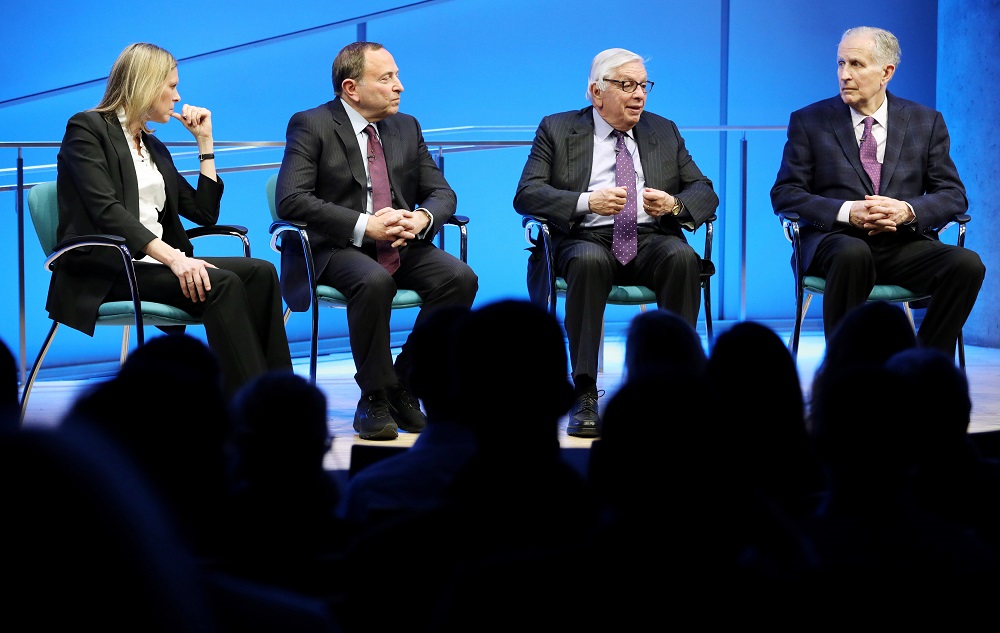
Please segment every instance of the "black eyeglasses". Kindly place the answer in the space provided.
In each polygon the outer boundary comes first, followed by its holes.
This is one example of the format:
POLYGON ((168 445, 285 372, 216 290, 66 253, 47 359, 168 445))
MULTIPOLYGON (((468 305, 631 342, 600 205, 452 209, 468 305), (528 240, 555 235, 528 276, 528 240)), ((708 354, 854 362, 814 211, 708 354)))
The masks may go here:
POLYGON ((639 83, 632 80, 617 80, 606 78, 604 78, 604 81, 610 82, 618 84, 622 91, 628 93, 633 93, 640 86, 645 94, 649 94, 652 90, 654 85, 654 81, 647 81, 639 83))

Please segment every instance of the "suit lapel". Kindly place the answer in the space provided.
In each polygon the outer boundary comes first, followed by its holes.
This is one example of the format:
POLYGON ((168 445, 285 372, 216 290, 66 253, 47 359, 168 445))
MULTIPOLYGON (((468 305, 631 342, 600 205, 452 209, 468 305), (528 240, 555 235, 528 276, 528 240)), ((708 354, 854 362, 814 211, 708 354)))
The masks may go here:
POLYGON ((900 160, 901 152, 909 121, 909 116, 906 108, 894 96, 887 92, 888 104, 888 132, 883 160, 880 190, 884 192, 888 191, 893 173, 900 160))
POLYGON ((846 158, 853 168, 866 191, 870 194, 874 193, 871 182, 861 162, 859 147, 852 120, 850 107, 838 97, 833 97, 829 102, 831 107, 829 115, 829 122, 836 138, 846 158))
POLYGON ((139 208, 138 193, 138 183, 131 151, 128 145, 129 141, 117 119, 112 122, 106 117, 102 117, 105 123, 107 132, 113 148, 117 154, 119 172, 121 176, 122 197, 125 207, 137 217, 139 208))
POLYGON ((328 103, 335 126, 335 132, 343 145, 349 168, 355 181, 365 190, 368 185, 365 167, 363 162, 365 158, 361 153, 357 139, 343 103, 339 97, 328 103))
POLYGON ((580 116, 570 129, 566 140, 567 148, 567 178, 580 191, 588 189, 593 164, 594 138, 593 107, 588 107, 581 111, 580 116))

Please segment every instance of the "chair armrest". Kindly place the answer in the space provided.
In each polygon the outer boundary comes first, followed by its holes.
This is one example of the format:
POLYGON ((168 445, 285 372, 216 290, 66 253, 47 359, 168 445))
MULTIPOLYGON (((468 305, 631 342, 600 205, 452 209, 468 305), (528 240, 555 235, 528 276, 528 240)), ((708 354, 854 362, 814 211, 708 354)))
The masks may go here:
MULTIPOLYGON (((468 263, 468 231, 467 226, 470 220, 468 216, 456 214, 453 214, 443 226, 453 226, 459 231, 460 237, 460 258, 462 262, 468 263)), ((445 248, 445 231, 443 227, 436 235, 438 241, 438 245, 443 251, 445 248)))
POLYGON ((198 226, 185 230, 189 239, 195 239, 208 236, 232 236, 240 239, 243 245, 244 256, 250 257, 250 246, 247 227, 240 225, 210 225, 206 226, 198 226))
POLYGON ((798 213, 789 212, 787 213, 780 213, 776 215, 781 223, 786 239, 794 245, 798 243, 800 217, 798 213))
POLYGON ((55 261, 65 254, 78 248, 85 247, 101 246, 117 248, 131 263, 131 255, 126 245, 126 241, 123 237, 109 234, 92 234, 78 236, 67 239, 57 244, 51 255, 44 262, 45 269, 51 272, 55 261))
POLYGON ((971 220, 971 216, 967 213, 959 213, 953 215, 951 219, 943 226, 936 230, 939 236, 946 230, 956 223, 959 226, 958 235, 956 242, 959 247, 964 247, 967 227, 966 226, 971 220))
POLYGON ((525 231, 525 239, 531 246, 526 250, 530 251, 528 266, 528 286, 529 298, 540 305, 544 305, 551 314, 556 315, 556 278, 554 258, 554 251, 552 243, 549 223, 545 218, 524 214, 522 218, 522 225, 525 231))

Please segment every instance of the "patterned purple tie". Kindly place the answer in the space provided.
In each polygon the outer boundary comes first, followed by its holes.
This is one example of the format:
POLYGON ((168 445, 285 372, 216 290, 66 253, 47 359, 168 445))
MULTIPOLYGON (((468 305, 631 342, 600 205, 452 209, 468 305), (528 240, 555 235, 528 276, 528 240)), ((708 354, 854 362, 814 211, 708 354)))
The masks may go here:
MULTIPOLYGON (((372 191, 372 207, 374 212, 386 207, 392 207, 391 188, 388 177, 386 164, 382 147, 373 126, 370 124, 363 131, 368 135, 368 153, 369 169, 372 191)), ((376 240, 377 255, 378 261, 390 274, 394 274, 400 265, 398 250, 391 246, 392 242, 388 240, 376 240)))
POLYGON ((864 128, 860 144, 860 158, 865 170, 868 174, 871 180, 875 194, 878 194, 880 189, 880 177, 881 165, 877 159, 877 143, 872 134, 872 128, 874 121, 873 117, 868 116, 864 120, 864 128))
POLYGON ((627 190, 627 200, 621 213, 615 215, 612 247, 612 251, 618 261, 623 265, 627 264, 635 257, 637 250, 637 200, 635 167, 630 153, 625 144, 625 136, 622 132, 615 130, 616 142, 615 152, 616 156, 616 186, 624 186, 627 190))

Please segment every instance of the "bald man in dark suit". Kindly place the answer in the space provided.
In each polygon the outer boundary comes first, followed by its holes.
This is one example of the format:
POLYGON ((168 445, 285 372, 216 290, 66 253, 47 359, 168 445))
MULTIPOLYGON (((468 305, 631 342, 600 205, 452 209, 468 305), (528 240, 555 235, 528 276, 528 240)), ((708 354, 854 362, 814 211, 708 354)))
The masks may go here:
POLYGON ((674 311, 694 327, 700 310, 701 258, 686 240, 681 227, 694 230, 713 216, 720 202, 710 180, 699 170, 674 122, 645 110, 646 98, 654 83, 648 80, 643 58, 632 51, 617 48, 603 51, 593 59, 586 94, 592 106, 545 117, 539 125, 513 201, 516 212, 547 218, 553 228, 556 273, 567 280, 565 319, 576 398, 566 433, 576 437, 600 436, 596 381, 605 304, 613 284, 640 284, 655 290, 658 307, 674 311), (630 195, 636 195, 638 233, 632 259, 624 263, 613 254, 613 218, 622 213, 630 195), (616 184, 617 138, 620 132, 634 164, 635 178, 627 187, 616 184))
POLYGON ((801 216, 802 264, 805 273, 827 278, 823 301, 825 334, 828 338, 848 311, 865 302, 875 283, 899 285, 932 295, 918 333, 920 342, 954 355, 958 336, 975 303, 985 275, 985 267, 976 252, 941 242, 937 234, 954 214, 968 211, 966 192, 950 153, 950 137, 941 113, 886 91, 900 59, 899 41, 888 31, 871 27, 857 27, 844 32, 838 50, 838 76, 840 95, 808 106, 791 114, 781 165, 770 194, 774 213, 794 212, 801 216), (877 161, 870 176, 863 164, 859 147, 868 142, 878 145, 871 158, 877 161))
MULTIPOLYGON (((377 42, 356 42, 343 47, 333 63, 334 100, 292 116, 286 131, 286 146, 276 185, 276 211, 282 219, 306 221, 319 283, 332 286, 348 297, 347 315, 350 343, 357 371, 355 378, 362 392, 353 423, 362 440, 395 440, 399 429, 417 433, 424 428, 427 419, 401 378, 408 375, 408 349, 405 343, 394 362, 390 346, 390 304, 398 286, 417 291, 423 302, 414 329, 438 306, 459 305, 471 308, 478 290, 478 277, 466 263, 434 245, 432 238, 456 212, 457 197, 428 151, 416 118, 399 112, 400 94, 403 90, 393 56, 377 42), (383 207, 370 180, 369 167, 375 158, 370 142, 381 145, 391 192, 383 192, 387 201, 383 207), (398 252, 398 269, 391 271, 377 260, 377 242, 388 244, 398 252), (377 138, 371 140, 366 131, 370 123, 377 138)), ((301 253, 293 254, 293 239, 283 245, 281 268, 282 293, 291 310, 306 311, 311 297, 301 253)))

